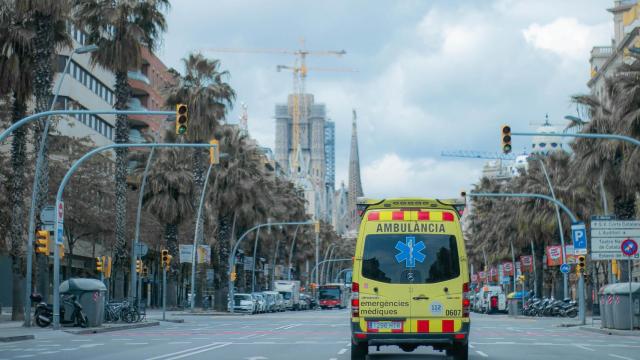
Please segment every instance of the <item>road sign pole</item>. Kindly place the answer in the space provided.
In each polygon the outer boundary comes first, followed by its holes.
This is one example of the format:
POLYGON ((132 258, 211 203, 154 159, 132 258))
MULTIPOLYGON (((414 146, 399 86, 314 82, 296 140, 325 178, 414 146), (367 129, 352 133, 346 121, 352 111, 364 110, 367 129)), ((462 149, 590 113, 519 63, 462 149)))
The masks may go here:
POLYGON ((162 284, 162 320, 165 321, 166 319, 166 266, 163 264, 161 264, 162 270, 162 277, 163 275, 162 284))
POLYGON ((584 289, 584 274, 580 271, 578 288, 579 296, 579 316, 581 324, 584 325, 586 324, 585 302, 584 289))
POLYGON ((629 294, 629 304, 630 326, 630 330, 632 330, 633 332, 634 326, 633 302, 632 291, 632 259, 633 258, 629 257, 628 262, 628 266, 629 294))

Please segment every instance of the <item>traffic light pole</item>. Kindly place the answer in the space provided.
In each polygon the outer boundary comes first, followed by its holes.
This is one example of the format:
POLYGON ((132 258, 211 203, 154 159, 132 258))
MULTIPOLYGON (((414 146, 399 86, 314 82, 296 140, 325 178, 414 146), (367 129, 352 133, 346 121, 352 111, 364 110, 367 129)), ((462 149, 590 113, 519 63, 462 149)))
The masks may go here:
MULTIPOLYGON (((160 148, 164 147, 169 148, 208 148, 214 145, 208 144, 184 143, 144 144, 126 143, 117 143, 96 148, 88 152, 76 161, 67 172, 60 183, 56 197, 56 212, 62 203, 64 190, 71 177, 78 168, 82 164, 87 160, 96 155, 107 150, 121 148, 160 148)), ((54 297, 53 300, 53 326, 55 330, 60 328, 59 288, 60 276, 60 264, 58 243, 62 243, 63 220, 56 216, 55 225, 54 263, 53 286, 54 297)))
POLYGON ((231 278, 231 273, 234 272, 235 262, 235 255, 239 247, 239 246, 249 233, 260 228, 270 226, 300 225, 316 224, 312 221, 306 221, 304 222, 289 222, 265 223, 259 224, 255 226, 244 232, 236 242, 229 256, 229 262, 228 266, 229 276, 228 284, 229 290, 229 298, 228 303, 230 312, 234 314, 233 304, 234 290, 233 281, 231 278))
POLYGON ((320 265, 322 265, 326 263, 339 262, 347 261, 351 261, 354 259, 350 258, 344 258, 340 259, 329 259, 321 261, 315 266, 314 267, 311 272, 311 276, 312 278, 315 272, 316 277, 318 275, 317 271, 320 265))
POLYGON ((165 321, 166 319, 166 266, 163 264, 161 264, 162 270, 162 320, 165 321))

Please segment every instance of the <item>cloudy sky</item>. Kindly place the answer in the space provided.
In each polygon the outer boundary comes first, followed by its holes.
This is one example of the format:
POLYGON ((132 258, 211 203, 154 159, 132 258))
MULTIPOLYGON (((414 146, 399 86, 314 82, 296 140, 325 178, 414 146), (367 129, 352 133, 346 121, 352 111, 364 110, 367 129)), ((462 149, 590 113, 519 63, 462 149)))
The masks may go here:
MULTIPOLYGON (((169 66, 182 69, 180 59, 195 50, 203 50, 207 56, 221 59, 223 68, 231 72, 230 84, 237 90, 238 101, 248 104, 250 134, 262 144, 273 148, 275 135, 274 104, 284 102, 292 88, 291 73, 275 71, 277 65, 293 65, 293 56, 273 54, 222 53, 206 51, 211 48, 259 49, 264 48, 298 49, 302 37, 308 50, 347 50, 344 58, 310 57, 309 66, 354 68, 356 73, 310 73, 306 87, 319 102, 326 104, 329 117, 336 122, 336 184, 347 180, 351 114, 353 107, 358 113, 361 170, 364 191, 366 196, 455 196, 479 178, 484 161, 440 157, 442 150, 466 150, 499 151, 499 125, 509 123, 514 130, 529 131, 548 113, 552 122, 562 124, 564 115, 576 113, 569 95, 587 92, 589 51, 593 45, 608 45, 612 36, 612 15, 605 10, 613 5, 613 0, 350 0, 270 0, 175 0, 168 15, 169 29, 159 55, 169 66)), ((515 138, 514 149, 521 152, 531 139, 515 138)), ((228 116, 230 122, 236 122, 240 111, 238 105, 228 116)))

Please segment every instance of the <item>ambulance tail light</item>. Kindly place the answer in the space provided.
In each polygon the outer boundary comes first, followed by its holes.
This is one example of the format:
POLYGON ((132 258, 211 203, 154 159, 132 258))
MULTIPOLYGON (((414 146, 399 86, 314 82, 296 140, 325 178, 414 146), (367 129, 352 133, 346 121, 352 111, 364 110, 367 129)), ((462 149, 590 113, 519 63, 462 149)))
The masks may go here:
POLYGON ((471 293, 469 284, 468 282, 463 284, 463 294, 462 301, 463 317, 469 317, 470 312, 471 298, 471 293))
POLYGON ((356 282, 352 282, 352 296, 351 303, 352 317, 357 318, 359 317, 359 284, 356 282))

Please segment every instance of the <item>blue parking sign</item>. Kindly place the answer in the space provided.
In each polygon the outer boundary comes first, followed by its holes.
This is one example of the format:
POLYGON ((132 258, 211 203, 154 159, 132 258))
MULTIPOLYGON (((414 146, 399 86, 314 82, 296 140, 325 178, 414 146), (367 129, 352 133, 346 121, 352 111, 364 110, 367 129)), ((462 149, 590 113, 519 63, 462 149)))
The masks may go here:
POLYGON ((585 224, 583 222, 573 223, 572 228, 572 237, 574 249, 574 255, 583 255, 587 254, 587 237, 585 224))

